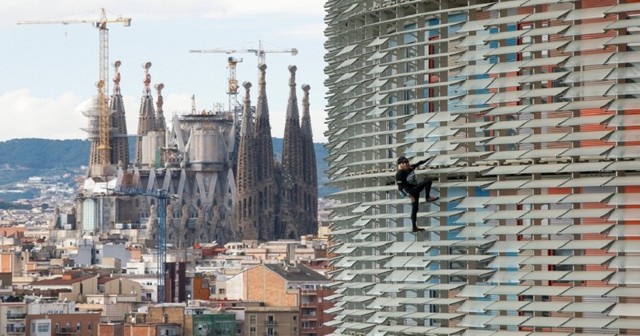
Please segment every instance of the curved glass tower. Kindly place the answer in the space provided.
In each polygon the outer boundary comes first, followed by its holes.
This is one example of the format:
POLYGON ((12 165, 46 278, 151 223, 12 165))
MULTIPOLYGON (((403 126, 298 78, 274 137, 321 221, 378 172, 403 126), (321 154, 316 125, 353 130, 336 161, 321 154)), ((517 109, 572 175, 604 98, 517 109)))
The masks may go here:
POLYGON ((640 130, 640 2, 602 0, 598 1, 532 0, 495 1, 329 0, 326 5, 327 38, 328 143, 331 184, 342 190, 330 196, 341 202, 332 210, 332 278, 336 281, 332 324, 336 335, 415 335, 516 336, 640 334, 640 130), (427 232, 411 234, 410 201, 397 191, 394 180, 396 160, 401 155, 417 160, 435 156, 418 174, 436 178, 432 194, 441 196, 439 202, 421 205, 418 222, 427 232))

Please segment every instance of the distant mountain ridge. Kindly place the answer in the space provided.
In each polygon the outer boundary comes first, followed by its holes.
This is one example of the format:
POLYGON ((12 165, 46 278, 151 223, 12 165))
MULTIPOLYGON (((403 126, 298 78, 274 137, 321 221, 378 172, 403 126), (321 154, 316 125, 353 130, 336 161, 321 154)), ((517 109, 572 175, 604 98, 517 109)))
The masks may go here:
POLYGON ((0 165, 9 165, 33 169, 50 169, 71 167, 75 167, 87 164, 89 155, 90 143, 88 140, 56 140, 46 139, 29 138, 25 139, 14 139, 3 142, 0 142, 0 165))
MULTIPOLYGON (((59 140, 32 138, 16 139, 0 142, 0 168, 4 166, 0 178, 0 185, 24 180, 25 176, 41 175, 49 171, 57 171, 87 165, 89 156, 90 144, 89 140, 59 140)), ((328 168, 325 160, 327 151, 322 143, 315 143, 316 161, 318 172, 318 185, 320 198, 333 190, 324 186, 327 181, 324 171, 328 168)), ((278 158, 282 158, 283 138, 273 138, 274 153, 278 158)), ((132 158, 135 145, 135 137, 130 137, 130 149, 132 158)))

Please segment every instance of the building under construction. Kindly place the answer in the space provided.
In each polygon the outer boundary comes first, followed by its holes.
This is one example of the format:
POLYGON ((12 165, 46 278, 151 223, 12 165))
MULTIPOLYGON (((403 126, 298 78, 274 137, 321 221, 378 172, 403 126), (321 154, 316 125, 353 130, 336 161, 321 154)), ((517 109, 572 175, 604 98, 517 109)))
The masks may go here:
POLYGON ((83 236, 119 237, 131 242, 157 241, 158 234, 166 234, 167 243, 180 248, 203 242, 239 240, 268 240, 315 232, 317 225, 317 187, 316 168, 309 114, 308 93, 310 87, 304 86, 304 115, 300 124, 295 87, 295 67, 291 68, 290 93, 282 165, 274 161, 266 96, 265 73, 266 65, 261 65, 260 70, 258 102, 256 107, 250 106, 248 90, 244 107, 230 104, 229 111, 197 111, 194 99, 190 113, 175 116, 166 123, 163 111, 163 84, 154 85, 156 98, 154 102, 149 62, 144 67, 144 83, 134 150, 131 159, 123 100, 119 85, 120 75, 116 61, 113 91, 109 103, 109 137, 110 165, 105 169, 99 167, 100 149, 99 145, 100 121, 98 112, 88 112, 89 121, 88 134, 92 143, 87 177, 78 196, 76 238, 83 236), (158 209, 158 191, 170 196, 165 209, 158 209), (164 230, 159 224, 160 216, 166 216, 164 230), (255 153, 246 156, 248 147, 255 153))

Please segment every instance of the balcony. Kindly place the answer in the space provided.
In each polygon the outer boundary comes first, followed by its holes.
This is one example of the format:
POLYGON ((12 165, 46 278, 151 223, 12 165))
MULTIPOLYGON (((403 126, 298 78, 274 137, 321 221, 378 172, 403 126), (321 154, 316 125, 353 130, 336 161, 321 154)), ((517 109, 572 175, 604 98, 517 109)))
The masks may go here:
POLYGON ((9 335, 20 334, 24 334, 26 331, 26 327, 24 326, 13 327, 12 325, 8 325, 7 328, 7 334, 9 335))
POLYGON ((319 303, 320 302, 314 301, 309 301, 305 302, 301 302, 300 305, 300 306, 304 308, 307 307, 317 307, 319 303))
POLYGON ((12 295, 13 293, 13 287, 11 286, 0 286, 0 295, 12 295))
POLYGON ((314 320, 314 321, 318 319, 318 318, 317 314, 302 314, 301 316, 301 320, 305 321, 314 320))
POLYGON ((318 325, 315 324, 303 323, 301 327, 301 331, 306 332, 310 332, 314 331, 318 329, 318 325))
POLYGON ((68 327, 64 327, 54 332, 56 333, 53 334, 58 335, 71 335, 76 333, 71 329, 73 328, 68 327))
POLYGON ((7 319, 11 320, 14 319, 25 319, 26 315, 27 315, 26 313, 14 312, 7 312, 7 319))
POLYGON ((276 320, 265 320, 265 325, 269 327, 272 327, 276 326, 276 320))

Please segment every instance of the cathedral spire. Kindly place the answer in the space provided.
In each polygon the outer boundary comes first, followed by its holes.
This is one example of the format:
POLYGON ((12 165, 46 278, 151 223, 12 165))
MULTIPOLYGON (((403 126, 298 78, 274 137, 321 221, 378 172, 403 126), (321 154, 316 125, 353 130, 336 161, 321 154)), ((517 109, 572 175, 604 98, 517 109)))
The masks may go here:
POLYGON ((260 240, 270 240, 275 239, 275 218, 276 214, 275 209, 274 195, 275 191, 274 174, 274 159, 273 148, 268 101, 266 90, 266 64, 260 64, 258 67, 259 71, 258 86, 258 94, 256 108, 256 119, 254 132, 255 136, 255 155, 252 161, 256 171, 255 198, 256 204, 259 208, 256 219, 258 226, 258 236, 260 240))
POLYGON ((162 91, 164 88, 164 83, 160 83, 153 86, 156 90, 157 94, 156 109, 156 130, 162 132, 166 132, 166 123, 165 118, 163 112, 163 100, 162 91))
POLYGON ((117 60, 114 64, 115 71, 113 81, 114 82, 113 93, 115 95, 119 95, 120 93, 120 82, 121 78, 119 70, 119 68, 121 65, 121 61, 117 60))
POLYGON ((303 100, 302 98, 303 114, 301 124, 301 130, 303 137, 313 139, 310 117, 310 110, 309 95, 310 85, 304 83, 301 87, 304 93, 303 100))
POLYGON ((304 206, 305 207, 303 225, 301 225, 301 234, 312 234, 317 232, 318 220, 317 212, 318 204, 318 188, 316 158, 311 125, 309 96, 310 86, 307 84, 303 84, 302 87, 304 94, 302 101, 303 113, 301 124, 302 150, 303 160, 302 159, 303 169, 302 179, 304 182, 305 199, 304 206))
POLYGON ((297 67, 294 65, 290 65, 289 68, 290 74, 289 85, 290 89, 289 98, 286 117, 287 120, 291 119, 295 120, 299 120, 299 112, 297 103, 296 86, 296 75, 297 67))
POLYGON ((238 156, 235 213, 236 220, 235 233, 237 238, 254 240, 258 239, 259 231, 257 225, 257 219, 258 217, 256 199, 256 185, 260 182, 256 180, 256 151, 255 140, 253 134, 253 122, 251 117, 250 94, 251 83, 245 82, 243 85, 245 92, 243 111, 243 118, 238 156))
POLYGON ((138 165, 142 163, 142 139, 147 133, 156 129, 156 123, 153 99, 151 92, 151 77, 149 70, 151 66, 151 62, 148 62, 143 65, 145 72, 143 92, 143 96, 141 102, 138 121, 136 148, 135 155, 136 155, 135 160, 138 165))
POLYGON ((252 85, 250 82, 244 82, 243 86, 245 89, 245 96, 243 102, 242 126, 241 133, 241 137, 253 137, 254 133, 253 121, 251 116, 250 95, 250 89, 252 85))
POLYGON ((289 82, 290 90, 286 115, 284 138, 283 158, 282 160, 284 168, 288 170, 289 174, 298 176, 301 175, 301 167, 302 139, 296 90, 296 78, 295 78, 297 67, 294 65, 289 66, 290 76, 289 82))
POLYGON ((282 238, 287 238, 294 239, 298 238, 303 225, 302 220, 304 209, 305 196, 302 175, 303 177, 303 141, 301 132, 297 99, 296 92, 296 85, 295 76, 297 67, 294 65, 289 66, 290 76, 289 82, 290 90, 286 116, 282 159, 284 186, 284 197, 283 201, 286 205, 285 217, 281 229, 282 238))
POLYGON ((118 60, 113 64, 115 71, 113 79, 114 85, 110 103, 111 125, 110 143, 111 151, 111 163, 123 167, 127 167, 129 163, 129 145, 126 121, 126 117, 123 99, 120 90, 120 84, 121 76, 118 68, 121 66, 121 61, 118 60))
POLYGON ((260 64, 258 67, 259 71, 258 88, 258 93, 256 109, 256 131, 269 129, 270 133, 269 109, 266 91, 266 74, 267 64, 260 64))

